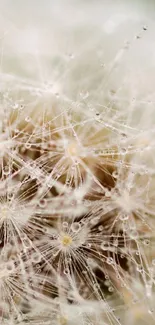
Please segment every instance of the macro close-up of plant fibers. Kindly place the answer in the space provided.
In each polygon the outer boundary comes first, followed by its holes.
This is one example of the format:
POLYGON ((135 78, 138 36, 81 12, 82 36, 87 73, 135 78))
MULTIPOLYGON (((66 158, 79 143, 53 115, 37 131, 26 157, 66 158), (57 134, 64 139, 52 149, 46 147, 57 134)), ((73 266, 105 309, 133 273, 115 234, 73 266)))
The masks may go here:
POLYGON ((0 0, 0 325, 155 325, 155 37, 155 0, 0 0))

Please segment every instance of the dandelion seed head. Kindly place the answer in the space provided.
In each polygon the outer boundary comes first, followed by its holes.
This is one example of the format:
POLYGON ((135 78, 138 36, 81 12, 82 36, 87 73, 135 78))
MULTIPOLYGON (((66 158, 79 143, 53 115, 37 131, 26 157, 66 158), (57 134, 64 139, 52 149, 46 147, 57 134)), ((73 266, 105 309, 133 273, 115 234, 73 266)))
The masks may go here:
POLYGON ((121 192, 121 196, 116 197, 116 203, 122 210, 123 211, 128 214, 132 212, 136 206, 136 202, 134 202, 134 199, 130 193, 126 190, 125 190, 121 192))
POLYGON ((80 155, 80 148, 77 144, 76 142, 73 142, 69 144, 66 151, 67 151, 67 155, 70 157, 79 157, 80 155))
POLYGON ((63 234, 62 237, 61 242, 64 247, 68 247, 72 245, 72 237, 66 234, 63 234))

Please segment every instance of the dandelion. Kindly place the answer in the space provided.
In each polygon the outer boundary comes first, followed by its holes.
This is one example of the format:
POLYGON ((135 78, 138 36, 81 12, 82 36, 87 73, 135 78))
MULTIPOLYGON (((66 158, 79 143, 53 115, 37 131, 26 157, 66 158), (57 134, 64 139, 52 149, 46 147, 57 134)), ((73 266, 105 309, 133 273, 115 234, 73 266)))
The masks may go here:
POLYGON ((10 4, 1 2, 0 45, 0 248, 0 320, 2 325, 78 325, 110 325, 135 324, 154 324, 154 289, 155 267, 154 238, 154 146, 154 51, 152 44, 154 26, 151 2, 146 6, 137 2, 123 3, 100 3, 75 1, 74 6, 68 1, 59 0, 55 3, 46 2, 43 6, 33 3, 18 4, 18 10, 10 4))

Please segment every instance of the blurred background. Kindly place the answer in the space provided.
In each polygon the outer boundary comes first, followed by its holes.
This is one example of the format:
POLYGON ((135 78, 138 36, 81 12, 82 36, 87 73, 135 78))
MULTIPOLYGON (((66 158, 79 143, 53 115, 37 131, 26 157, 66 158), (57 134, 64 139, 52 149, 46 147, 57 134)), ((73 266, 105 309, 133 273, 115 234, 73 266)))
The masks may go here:
POLYGON ((132 98, 143 94, 145 98, 152 95, 155 78, 155 50, 154 41, 155 19, 155 0, 134 0, 128 1, 106 0, 59 0, 55 1, 49 0, 44 1, 38 0, 27 1, 15 0, 0 0, 0 69, 1 75, 0 80, 1 84, 18 77, 23 82, 48 88, 55 93, 63 94, 73 100, 79 100, 82 95, 85 99, 89 95, 93 102, 103 103, 104 95, 109 91, 114 92, 119 89, 119 96, 123 91, 123 96, 132 98))

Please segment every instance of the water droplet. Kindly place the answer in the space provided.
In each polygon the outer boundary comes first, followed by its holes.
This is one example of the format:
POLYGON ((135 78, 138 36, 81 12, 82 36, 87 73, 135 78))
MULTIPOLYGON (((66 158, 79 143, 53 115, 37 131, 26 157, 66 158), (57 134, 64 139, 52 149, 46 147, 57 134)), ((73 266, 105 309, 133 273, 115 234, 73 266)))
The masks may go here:
POLYGON ((114 289, 111 285, 108 289, 109 292, 113 292, 114 290, 114 289))
POLYGON ((5 166, 3 170, 3 174, 8 175, 10 174, 11 170, 10 171, 10 166, 5 166))
POLYGON ((47 200, 45 199, 41 199, 39 202, 39 206, 42 208, 46 207, 47 203, 47 200))
POLYGON ((150 244, 150 240, 148 239, 146 239, 143 241, 144 245, 148 246, 150 244))
POLYGON ((112 257, 108 257, 106 261, 108 265, 109 263, 109 265, 114 264, 114 259, 112 257))
POLYGON ((105 193, 105 197, 111 197, 111 192, 108 190, 106 190, 105 193))
POLYGON ((113 177, 117 179, 118 178, 118 174, 115 170, 112 174, 113 177))
POLYGON ((65 270, 64 268, 64 273, 65 275, 69 274, 69 269, 67 267, 65 270))
POLYGON ((26 149, 30 149, 31 148, 31 144, 29 143, 25 143, 25 147, 26 149))
POLYGON ((153 314, 154 310, 153 309, 149 309, 148 312, 149 314, 153 314))
POLYGON ((19 109, 22 110, 24 109, 24 105, 21 104, 19 109))
POLYGON ((31 120, 31 119, 28 115, 25 119, 26 122, 30 122, 31 120))
POLYGON ((106 243, 104 240, 101 244, 101 249, 106 251, 106 249, 107 251, 109 247, 109 243, 106 243))
POLYGON ((143 273, 143 269, 142 265, 138 265, 137 267, 137 271, 141 273, 142 271, 143 273))
POLYGON ((96 282, 93 286, 95 291, 99 289, 99 284, 97 283, 96 282))
POLYGON ((11 273, 15 268, 15 266, 13 262, 8 262, 6 266, 7 271, 9 271, 11 273))
POLYGON ((31 241, 27 238, 28 239, 23 239, 22 242, 25 247, 28 248, 32 246, 31 241))
POLYGON ((143 28, 144 31, 147 31, 148 29, 147 25, 144 25, 143 28))
POLYGON ((120 213, 119 218, 121 221, 125 221, 129 219, 129 215, 126 213, 120 213))
POLYGON ((63 222, 62 224, 63 228, 68 228, 68 222, 63 222))
POLYGON ((74 232, 78 232, 81 228, 81 227, 80 223, 76 222, 74 222, 71 227, 72 231, 74 232))

